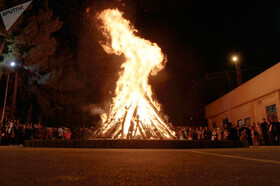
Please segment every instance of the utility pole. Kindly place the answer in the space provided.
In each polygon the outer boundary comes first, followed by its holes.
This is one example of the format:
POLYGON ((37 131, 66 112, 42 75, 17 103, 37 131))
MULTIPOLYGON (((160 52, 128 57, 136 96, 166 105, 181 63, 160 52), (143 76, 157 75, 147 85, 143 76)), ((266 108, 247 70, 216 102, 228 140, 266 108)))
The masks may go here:
POLYGON ((1 120, 1 123, 3 123, 4 116, 6 107, 7 94, 8 92, 9 78, 10 74, 8 72, 7 78, 6 87, 5 96, 3 108, 1 120))
POLYGON ((4 47, 6 43, 8 35, 8 32, 6 32, 3 40, 1 46, 0 51, 0 55, 1 55, 4 49, 4 47))
POLYGON ((14 79, 14 86, 12 98, 11 114, 11 117, 14 118, 15 114, 16 103, 17 93, 18 76, 18 72, 13 73, 15 74, 14 79))
POLYGON ((235 64, 236 71, 237 81, 238 86, 242 85, 242 76, 241 71, 240 64, 237 57, 234 56, 232 59, 235 64))
MULTIPOLYGON (((28 123, 30 123, 32 112, 33 105, 31 100, 30 106, 28 111, 27 122, 28 123)), ((40 121, 37 122, 40 123, 40 121)))
MULTIPOLYGON (((8 34, 8 32, 6 31, 4 36, 4 40, 3 38, 0 49, 0 57, 3 51, 7 40, 8 34)), ((2 75, 0 72, 0 81, 2 76, 2 75)))

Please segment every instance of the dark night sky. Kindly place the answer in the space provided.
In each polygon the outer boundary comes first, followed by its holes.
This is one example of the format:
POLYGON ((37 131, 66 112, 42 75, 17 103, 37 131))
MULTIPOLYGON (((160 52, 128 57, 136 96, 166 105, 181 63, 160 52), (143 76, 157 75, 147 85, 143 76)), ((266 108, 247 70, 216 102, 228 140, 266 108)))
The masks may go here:
POLYGON ((149 23, 144 26, 152 27, 152 29, 162 30, 162 34, 170 37, 168 40, 172 39, 179 50, 183 47, 191 48, 196 52, 191 54, 201 62, 206 72, 214 72, 229 69, 233 67, 229 62, 230 55, 234 53, 239 54, 242 59, 242 66, 246 67, 255 65, 268 67, 279 61, 279 56, 280 40, 279 36, 280 22, 279 4, 274 1, 233 1, 229 0, 225 1, 213 1, 197 0, 193 1, 148 1, 149 3, 143 3, 143 10, 147 9, 147 13, 143 12, 140 16, 145 15, 139 19, 149 23))
POLYGON ((117 7, 125 12, 125 17, 130 19, 135 26, 139 31, 140 36, 150 40, 159 44, 168 57, 168 62, 166 68, 155 78, 151 79, 155 94, 163 105, 166 113, 170 116, 172 121, 180 125, 187 124, 191 124, 189 118, 194 118, 195 122, 202 121, 204 106, 207 101, 204 95, 205 90, 203 82, 205 73, 210 73, 227 70, 234 70, 234 65, 230 62, 231 55, 236 54, 240 56, 241 64, 241 68, 258 67, 262 67, 266 69, 277 63, 280 57, 279 48, 280 50, 280 3, 275 1, 231 0, 222 1, 218 0, 123 0, 112 1, 69 0, 65 1, 49 1, 55 12, 55 15, 59 16, 65 22, 63 28, 57 36, 62 45, 71 45, 75 53, 78 49, 78 42, 81 38, 82 20, 86 21, 85 14, 85 10, 88 6, 95 10, 105 7, 117 7))

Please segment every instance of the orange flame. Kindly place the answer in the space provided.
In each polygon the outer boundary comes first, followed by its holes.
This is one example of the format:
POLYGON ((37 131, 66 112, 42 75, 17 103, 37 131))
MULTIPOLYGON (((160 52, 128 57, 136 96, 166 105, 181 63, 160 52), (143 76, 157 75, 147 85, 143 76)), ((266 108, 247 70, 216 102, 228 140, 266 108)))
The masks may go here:
POLYGON ((156 43, 152 43, 135 35, 138 31, 131 25, 130 21, 123 18, 123 13, 116 9, 108 9, 103 11, 98 15, 98 19, 102 21, 102 25, 100 28, 103 34, 111 42, 101 43, 101 44, 105 51, 110 54, 113 53, 117 55, 124 54, 126 60, 121 67, 122 68, 115 92, 116 96, 114 98, 108 115, 105 114, 101 116, 103 119, 103 123, 97 134, 104 137, 130 139, 134 138, 147 139, 166 139, 175 138, 175 134, 165 122, 163 118, 159 112, 160 108, 156 101, 153 101, 151 87, 148 83, 148 79, 149 75, 156 75, 164 66, 167 61, 161 50, 156 43))

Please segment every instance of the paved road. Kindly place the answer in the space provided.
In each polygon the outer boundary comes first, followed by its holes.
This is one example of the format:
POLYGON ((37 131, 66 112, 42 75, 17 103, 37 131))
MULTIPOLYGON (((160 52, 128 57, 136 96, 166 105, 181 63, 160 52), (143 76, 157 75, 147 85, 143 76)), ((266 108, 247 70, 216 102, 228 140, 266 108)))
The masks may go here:
POLYGON ((106 185, 207 185, 280 185, 280 147, 270 147, 239 149, 206 149, 184 150, 173 150, 153 149, 149 150, 141 149, 67 149, 41 148, 2 147, 0 147, 0 185, 106 185))

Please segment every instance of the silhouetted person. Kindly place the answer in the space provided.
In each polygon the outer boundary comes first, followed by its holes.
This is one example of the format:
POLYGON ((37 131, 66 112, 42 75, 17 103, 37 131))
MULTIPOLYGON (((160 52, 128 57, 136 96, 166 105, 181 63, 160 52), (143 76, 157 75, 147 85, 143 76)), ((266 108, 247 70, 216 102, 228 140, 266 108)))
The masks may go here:
POLYGON ((271 117, 269 120, 268 118, 268 126, 267 124, 268 128, 267 126, 268 130, 268 135, 269 141, 269 145, 273 145, 273 139, 274 141, 273 136, 273 121, 271 117))
POLYGON ((249 145, 253 145, 253 142, 251 130, 247 127, 246 128, 246 132, 248 137, 248 141, 249 145))
POLYGON ((279 121, 278 123, 276 116, 271 123, 272 127, 271 133, 272 135, 271 134, 272 138, 272 144, 274 145, 278 145, 279 143, 279 129, 280 125, 279 127, 279 121))
POLYGON ((204 134, 205 138, 203 139, 207 140, 211 140, 211 131, 207 128, 209 127, 205 127, 204 130, 204 134))
POLYGON ((232 125, 231 126, 229 129, 229 136, 230 140, 239 140, 238 134, 238 130, 232 125))
POLYGON ((269 145, 268 130, 268 123, 267 123, 265 118, 262 119, 261 128, 262 132, 265 144, 265 145, 269 145))

